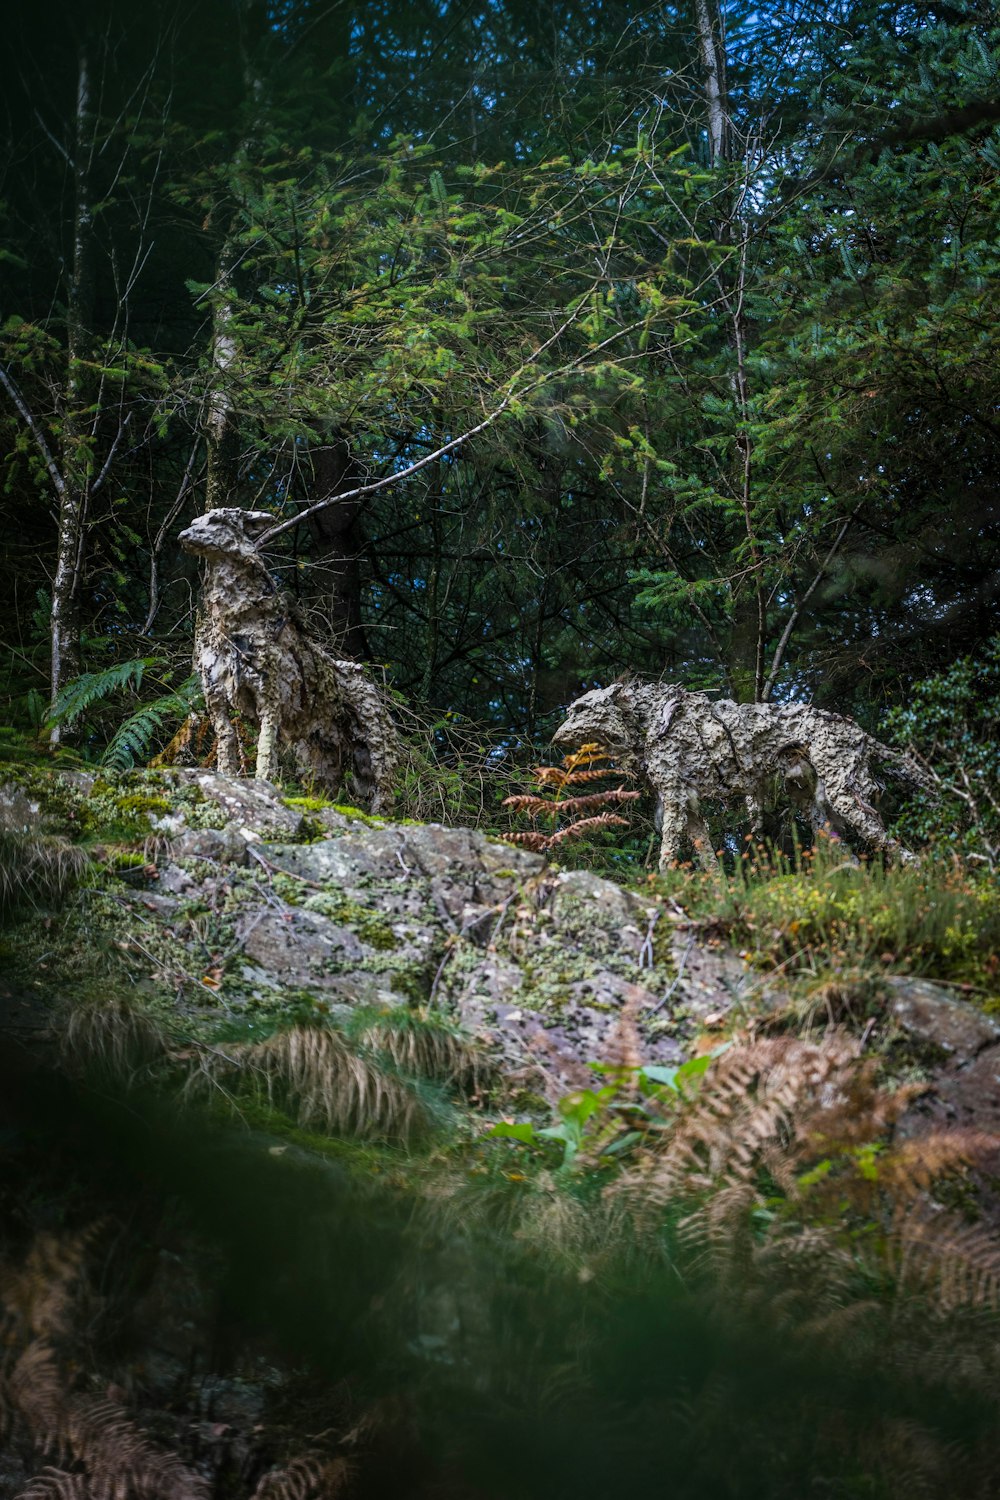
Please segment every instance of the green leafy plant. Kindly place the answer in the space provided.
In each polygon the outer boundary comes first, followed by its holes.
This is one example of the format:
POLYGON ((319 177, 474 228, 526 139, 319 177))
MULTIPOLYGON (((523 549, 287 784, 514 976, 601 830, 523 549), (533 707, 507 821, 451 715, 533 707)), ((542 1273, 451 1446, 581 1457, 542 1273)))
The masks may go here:
POLYGON ((934 782, 937 797, 919 791, 905 806, 899 823, 904 835, 938 842, 995 873, 1000 866, 1000 750, 997 739, 997 725, 1000 720, 1000 635, 990 640, 980 658, 962 657, 947 670, 914 684, 904 703, 892 709, 887 718, 890 737, 916 758, 934 782))
POLYGON ((647 1132, 664 1128, 675 1108, 696 1096, 701 1080, 713 1058, 725 1050, 725 1044, 711 1054, 695 1057, 674 1067, 646 1064, 637 1067, 595 1063, 590 1065, 597 1074, 610 1075, 608 1082, 596 1088, 579 1088, 561 1097, 556 1104, 557 1121, 551 1126, 537 1129, 531 1121, 500 1121, 486 1134, 489 1139, 509 1139, 534 1148, 547 1141, 561 1142, 563 1150, 561 1170, 595 1162, 599 1157, 618 1157, 643 1140, 647 1132))
POLYGON ((112 769, 124 770, 149 759, 157 737, 165 727, 175 723, 178 719, 185 720, 201 706, 203 702, 201 680, 193 673, 174 690, 144 705, 118 727, 102 756, 102 764, 112 769))
MULTIPOLYGON (((115 728, 100 756, 100 763, 112 770, 126 770, 148 760, 162 729, 190 716, 202 703, 200 679, 193 673, 174 687, 171 683, 173 672, 169 667, 155 682, 168 690, 139 707, 115 728)), ((100 671, 82 674, 64 687, 45 726, 47 730, 59 726, 73 726, 96 707, 117 694, 129 692, 138 693, 153 671, 162 669, 166 664, 161 657, 142 657, 116 663, 100 671)))

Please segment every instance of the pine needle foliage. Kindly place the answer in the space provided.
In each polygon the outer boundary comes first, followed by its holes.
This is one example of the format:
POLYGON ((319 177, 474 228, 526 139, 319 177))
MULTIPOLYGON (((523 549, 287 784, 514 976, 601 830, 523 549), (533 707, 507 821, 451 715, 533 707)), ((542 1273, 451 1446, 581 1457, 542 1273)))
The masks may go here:
POLYGON ((614 758, 597 742, 586 744, 567 755, 558 766, 536 766, 533 771, 537 792, 508 796, 502 804, 513 812, 530 816, 534 822, 547 824, 547 832, 539 828, 528 831, 510 832, 502 835, 507 841, 543 854, 570 840, 610 827, 628 827, 628 821, 609 809, 638 799, 640 792, 621 786, 588 793, 578 793, 576 788, 595 784, 611 776, 620 777, 625 773, 606 763, 614 758))

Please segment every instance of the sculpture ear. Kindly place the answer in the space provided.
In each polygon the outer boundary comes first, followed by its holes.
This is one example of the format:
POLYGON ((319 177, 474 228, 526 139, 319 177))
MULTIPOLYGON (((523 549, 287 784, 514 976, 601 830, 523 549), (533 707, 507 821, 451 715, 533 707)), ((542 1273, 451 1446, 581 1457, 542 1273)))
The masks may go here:
POLYGON ((276 522, 276 518, 270 513, 249 511, 244 513, 243 524, 246 531, 250 536, 260 536, 276 522))
POLYGON ((664 738, 668 733, 672 722, 680 706, 680 698, 671 698, 666 702, 661 710, 656 732, 659 738, 664 738))

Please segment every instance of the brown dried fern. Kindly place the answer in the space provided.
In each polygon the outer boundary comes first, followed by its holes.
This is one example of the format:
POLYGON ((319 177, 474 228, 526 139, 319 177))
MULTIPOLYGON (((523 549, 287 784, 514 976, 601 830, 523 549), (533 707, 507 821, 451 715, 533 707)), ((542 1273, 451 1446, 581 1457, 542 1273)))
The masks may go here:
POLYGON ((14 1500, 92 1500, 86 1476, 79 1473, 72 1473, 53 1467, 47 1467, 29 1481, 28 1486, 17 1495, 14 1500))
POLYGON ((332 1500, 345 1493, 352 1479, 352 1468, 348 1460, 342 1457, 333 1458, 318 1452, 307 1452, 292 1459, 284 1467, 271 1471, 263 1476, 253 1493, 251 1500, 332 1500))
POLYGON ((69 1335, 73 1324, 73 1313, 85 1256, 94 1238, 102 1229, 104 1221, 97 1221, 74 1234, 57 1235, 45 1232, 37 1233, 21 1267, 0 1266, 0 1303, 6 1316, 8 1343, 25 1343, 34 1339, 48 1340, 69 1335))
POLYGON ((679 1226, 681 1242, 706 1256, 724 1286, 746 1301, 767 1288, 768 1306, 778 1313, 783 1301, 804 1313, 817 1303, 849 1298, 860 1277, 893 1277, 900 1290, 919 1291, 939 1310, 1000 1307, 1000 1239, 990 1227, 962 1220, 932 1197, 942 1180, 971 1169, 996 1170, 1000 1140, 977 1131, 943 1131, 885 1149, 885 1137, 915 1092, 904 1088, 891 1095, 876 1085, 873 1060, 861 1058, 859 1043, 842 1032, 833 1032, 817 1044, 792 1037, 748 1038, 718 1057, 704 1075, 699 1094, 684 1101, 659 1132, 650 1132, 640 1160, 607 1191, 620 1198, 632 1217, 649 1227, 670 1203, 696 1202, 679 1226), (773 1212, 775 1186, 784 1197, 785 1213, 773 1212), (853 1229, 880 1223, 881 1234, 853 1233, 853 1229), (768 1226, 752 1228, 755 1216, 768 1226))
POLYGON ((566 795, 568 789, 581 785, 590 785, 611 775, 620 777, 623 773, 612 766, 600 766, 598 762, 611 760, 611 754, 595 743, 586 745, 564 758, 560 766, 538 766, 532 769, 538 791, 510 796, 501 804, 512 812, 527 814, 534 820, 547 819, 550 825, 547 833, 537 829, 509 833, 504 836, 507 841, 537 852, 547 852, 565 842, 601 828, 629 826, 627 820, 609 811, 610 807, 636 800, 641 793, 623 786, 581 795, 566 795))

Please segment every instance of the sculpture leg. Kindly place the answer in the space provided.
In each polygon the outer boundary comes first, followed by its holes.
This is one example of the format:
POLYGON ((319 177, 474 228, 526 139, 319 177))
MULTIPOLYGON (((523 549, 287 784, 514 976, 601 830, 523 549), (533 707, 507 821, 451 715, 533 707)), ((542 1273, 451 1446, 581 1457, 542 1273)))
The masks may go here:
POLYGON ((718 874, 719 864, 714 849, 709 829, 696 805, 689 808, 687 814, 687 833, 695 849, 697 858, 703 869, 714 874, 718 874))
POLYGON ((255 779, 269 781, 274 779, 277 769, 277 748, 278 726, 276 717, 272 714, 264 714, 261 718, 258 740, 255 773, 255 779))
POLYGON ((750 831, 755 842, 762 842, 764 835, 764 804, 762 796, 756 786, 747 790, 745 794, 745 800, 750 826, 750 831))
POLYGON ((214 694, 206 694, 206 707, 217 742, 216 765, 218 773, 229 776, 238 776, 240 772, 239 740, 229 714, 228 704, 223 696, 214 694))
POLYGON ((659 859, 659 870, 665 871, 675 866, 679 860, 682 840, 686 830, 687 822, 683 807, 679 801, 670 800, 669 794, 662 794, 659 805, 661 841, 659 859))
POLYGON ((847 828, 851 828, 876 850, 905 861, 914 857, 888 834, 877 812, 855 789, 844 786, 831 787, 827 785, 827 799, 835 815, 847 828))

